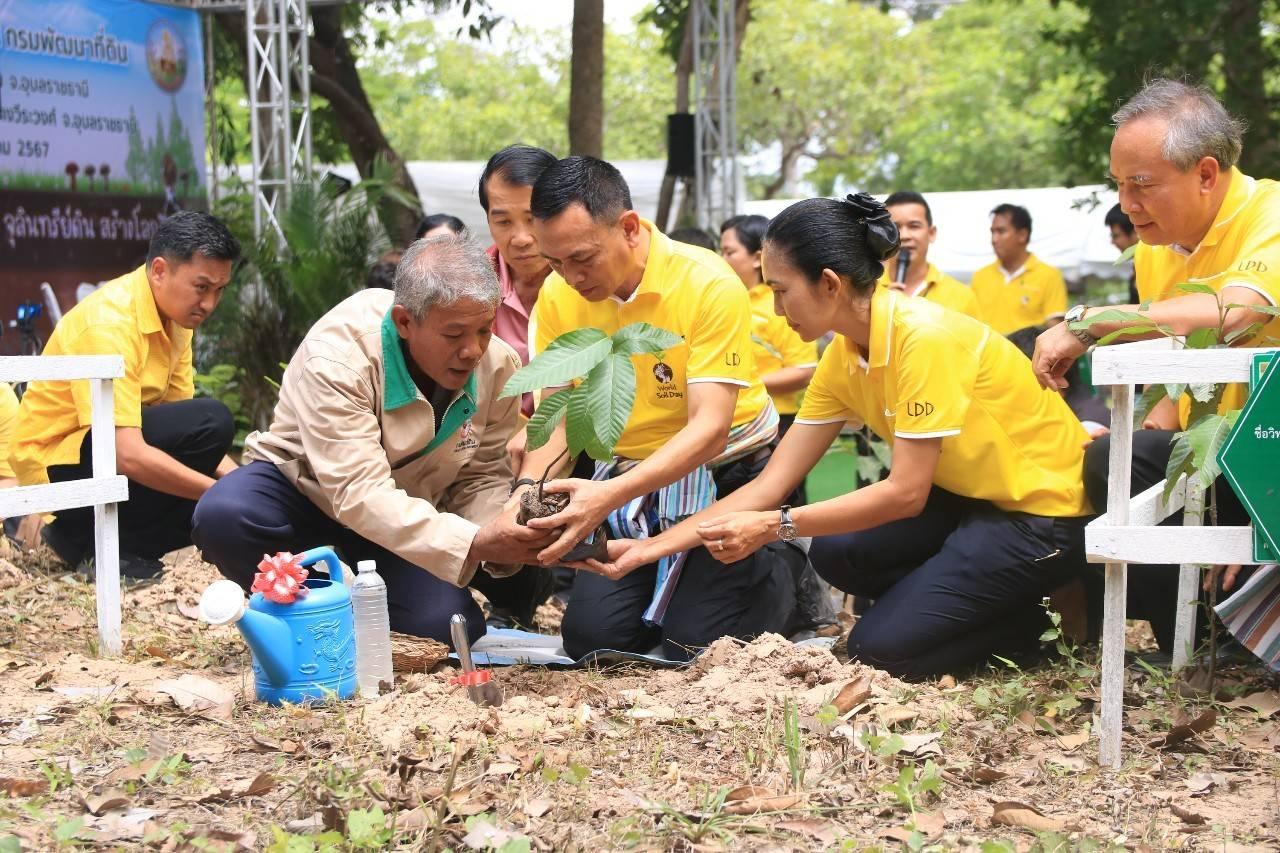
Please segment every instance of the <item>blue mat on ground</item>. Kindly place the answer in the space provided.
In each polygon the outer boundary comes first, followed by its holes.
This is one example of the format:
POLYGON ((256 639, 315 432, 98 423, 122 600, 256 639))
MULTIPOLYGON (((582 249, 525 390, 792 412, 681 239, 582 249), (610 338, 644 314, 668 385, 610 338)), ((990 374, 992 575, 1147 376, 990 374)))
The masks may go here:
MULTIPOLYGON (((645 654, 604 649, 594 651, 578 659, 571 658, 565 652, 560 635, 545 635, 513 629, 489 629, 486 635, 472 645, 472 657, 477 666, 506 666, 522 664, 562 668, 572 668, 590 665, 606 665, 632 662, 670 668, 685 666, 692 661, 673 661, 657 654, 645 654)), ((830 648, 834 643, 834 638, 812 638, 796 644, 830 648)), ((450 654, 451 659, 457 659, 456 654, 450 654)))

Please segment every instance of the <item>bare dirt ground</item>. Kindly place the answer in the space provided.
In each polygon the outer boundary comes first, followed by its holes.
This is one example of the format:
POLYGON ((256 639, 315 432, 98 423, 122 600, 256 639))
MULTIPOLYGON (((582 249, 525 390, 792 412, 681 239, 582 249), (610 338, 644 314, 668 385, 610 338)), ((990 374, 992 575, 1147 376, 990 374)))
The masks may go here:
POLYGON ((448 682, 450 669, 398 678, 395 691, 374 700, 275 709, 249 700, 249 655, 234 628, 212 628, 194 619, 197 596, 216 573, 193 554, 179 554, 161 582, 125 593, 125 653, 119 660, 98 659, 92 586, 59 571, 40 553, 0 564, 0 852, 88 847, 101 849, 314 851, 319 850, 891 850, 1280 850, 1280 697, 1276 682, 1254 669, 1219 672, 1211 696, 1202 673, 1185 683, 1158 672, 1130 672, 1123 769, 1104 773, 1095 763, 1098 682, 1094 652, 1076 653, 1026 671, 1006 668, 975 678, 916 686, 769 635, 747 645, 723 639, 687 670, 499 670, 507 701, 500 709, 479 708, 448 682))

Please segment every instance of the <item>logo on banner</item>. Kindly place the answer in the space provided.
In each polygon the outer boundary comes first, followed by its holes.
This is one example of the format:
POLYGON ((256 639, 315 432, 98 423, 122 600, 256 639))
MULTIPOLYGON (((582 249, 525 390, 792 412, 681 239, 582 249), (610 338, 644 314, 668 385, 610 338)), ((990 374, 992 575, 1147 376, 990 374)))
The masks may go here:
POLYGON ((164 91, 172 93, 180 89, 185 81, 188 68, 187 50, 184 38, 171 22, 160 18, 152 24, 148 32, 146 44, 146 56, 148 69, 154 82, 164 91))

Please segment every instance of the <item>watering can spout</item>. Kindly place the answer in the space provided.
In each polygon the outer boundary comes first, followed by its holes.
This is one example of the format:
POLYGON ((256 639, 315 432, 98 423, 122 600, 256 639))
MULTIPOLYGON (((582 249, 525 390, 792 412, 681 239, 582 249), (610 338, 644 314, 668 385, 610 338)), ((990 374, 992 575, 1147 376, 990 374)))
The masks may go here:
POLYGON ((289 626, 282 618, 247 608, 244 594, 239 585, 226 579, 212 583, 205 591, 200 600, 200 615, 206 621, 215 625, 235 623, 254 655, 255 659, 272 685, 279 687, 288 683, 294 667, 293 635, 289 626))

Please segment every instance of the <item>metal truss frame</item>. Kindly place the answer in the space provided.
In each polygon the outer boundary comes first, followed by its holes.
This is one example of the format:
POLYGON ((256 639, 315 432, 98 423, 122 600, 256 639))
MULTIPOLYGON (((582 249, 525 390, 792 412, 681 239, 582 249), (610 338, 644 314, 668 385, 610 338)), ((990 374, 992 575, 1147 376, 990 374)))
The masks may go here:
POLYGON ((716 232, 723 221, 738 212, 739 202, 739 172, 736 154, 736 53, 735 0, 692 0, 693 19, 695 143, 695 213, 698 227, 716 232))

